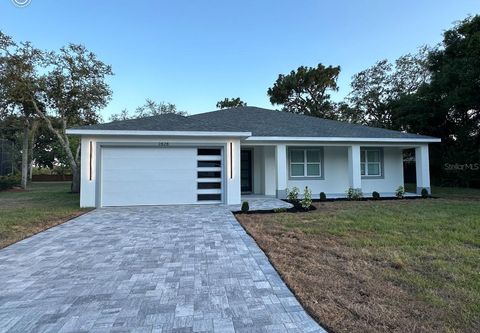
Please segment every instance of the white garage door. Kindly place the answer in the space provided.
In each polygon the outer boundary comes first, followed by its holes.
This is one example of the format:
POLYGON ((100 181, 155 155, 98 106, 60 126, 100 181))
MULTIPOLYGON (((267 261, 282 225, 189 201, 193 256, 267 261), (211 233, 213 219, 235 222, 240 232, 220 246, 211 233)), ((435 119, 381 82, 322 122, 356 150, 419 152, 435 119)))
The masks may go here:
MULTIPOLYGON (((199 156, 203 150, 195 148, 169 148, 131 147, 127 148, 103 147, 101 154, 102 158, 101 165, 101 206, 159 205, 170 204, 191 204, 201 202, 205 202, 204 198, 217 199, 212 201, 221 201, 221 176, 216 190, 217 196, 205 196, 200 189, 203 185, 197 185, 209 180, 203 176, 220 176, 221 172, 205 173, 200 167, 204 156, 199 156)), ((218 156, 218 163, 222 162, 220 156, 218 156)), ((222 169, 219 163, 218 171, 222 169)))

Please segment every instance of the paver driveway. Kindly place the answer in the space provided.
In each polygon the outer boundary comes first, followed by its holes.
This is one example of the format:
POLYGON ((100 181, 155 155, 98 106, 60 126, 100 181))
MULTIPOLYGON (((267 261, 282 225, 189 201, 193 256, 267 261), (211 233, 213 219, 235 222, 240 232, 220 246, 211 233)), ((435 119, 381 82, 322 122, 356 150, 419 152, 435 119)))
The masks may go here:
POLYGON ((321 328, 308 316, 278 275, 262 252, 225 207, 215 206, 167 206, 161 207, 110 208, 96 210, 1 250, 0 257, 0 332, 109 332, 324 332, 321 328))

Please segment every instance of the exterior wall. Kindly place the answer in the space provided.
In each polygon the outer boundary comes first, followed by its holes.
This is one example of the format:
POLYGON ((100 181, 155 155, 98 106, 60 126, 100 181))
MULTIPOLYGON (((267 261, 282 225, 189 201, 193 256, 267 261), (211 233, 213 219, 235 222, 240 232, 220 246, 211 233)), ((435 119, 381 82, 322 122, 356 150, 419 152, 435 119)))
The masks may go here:
POLYGON ((264 194, 270 196, 276 196, 276 161, 275 146, 265 146, 263 150, 264 150, 264 194))
POLYGON ((403 170, 403 158, 402 149, 398 148, 385 148, 383 149, 384 161, 384 170, 383 177, 379 179, 370 179, 362 178, 362 190, 365 196, 370 196, 374 190, 381 193, 394 193, 397 188, 404 185, 403 170))
POLYGON ((80 203, 80 207, 95 207, 97 204, 97 193, 99 193, 99 189, 97 189, 97 158, 101 158, 97 154, 97 143, 141 143, 152 143, 167 142, 171 145, 179 144, 197 146, 212 144, 217 144, 220 146, 225 146, 224 154, 226 154, 225 163, 225 177, 224 190, 225 200, 227 204, 241 204, 240 191, 240 139, 233 139, 185 138, 180 139, 160 137, 139 137, 116 136, 88 137, 86 136, 81 138, 81 180, 80 203), (233 152, 231 166, 230 163, 230 154, 233 152), (232 146, 232 152, 229 150, 232 146))
POLYGON ((287 186, 290 189, 295 186, 299 188, 302 194, 303 190, 307 185, 311 191, 314 198, 318 198, 320 193, 322 191, 328 194, 343 194, 349 186, 347 147, 330 147, 326 146, 323 153, 324 159, 324 179, 308 180, 300 180, 288 179, 287 186))

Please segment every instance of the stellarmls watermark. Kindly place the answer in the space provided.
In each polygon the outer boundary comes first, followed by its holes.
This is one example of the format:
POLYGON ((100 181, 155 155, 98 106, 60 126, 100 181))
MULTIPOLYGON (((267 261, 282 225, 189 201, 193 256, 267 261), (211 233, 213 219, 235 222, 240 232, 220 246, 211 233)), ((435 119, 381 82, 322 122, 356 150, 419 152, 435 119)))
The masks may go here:
POLYGON ((28 6, 31 2, 31 0, 11 0, 13 4, 17 7, 22 8, 28 6))
POLYGON ((461 164, 455 163, 456 164, 445 163, 444 165, 444 169, 448 171, 460 170, 464 171, 469 170, 476 171, 480 170, 480 163, 461 164))

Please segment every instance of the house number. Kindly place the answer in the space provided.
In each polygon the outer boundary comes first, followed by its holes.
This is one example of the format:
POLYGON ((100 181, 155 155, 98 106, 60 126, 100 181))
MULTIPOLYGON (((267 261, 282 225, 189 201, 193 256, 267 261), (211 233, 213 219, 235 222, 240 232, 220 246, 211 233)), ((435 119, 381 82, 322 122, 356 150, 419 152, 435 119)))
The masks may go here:
POLYGON ((168 147, 169 146, 169 142, 159 142, 159 147, 168 147))

